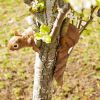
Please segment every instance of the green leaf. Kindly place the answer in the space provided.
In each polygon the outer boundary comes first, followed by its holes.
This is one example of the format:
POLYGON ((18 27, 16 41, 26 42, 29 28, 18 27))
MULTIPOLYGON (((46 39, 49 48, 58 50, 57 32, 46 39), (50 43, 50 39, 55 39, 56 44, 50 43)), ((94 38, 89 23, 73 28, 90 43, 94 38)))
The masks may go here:
POLYGON ((40 39, 47 43, 51 43, 51 37, 48 33, 50 32, 50 27, 47 26, 43 24, 43 25, 40 26, 40 32, 35 34, 34 33, 34 37, 36 40, 40 40, 40 39))
POLYGON ((40 33, 35 33, 34 36, 35 39, 38 40, 42 39, 42 34, 40 33))
POLYGON ((44 2, 42 2, 35 4, 34 2, 32 6, 32 11, 33 13, 38 12, 42 12, 43 11, 45 7, 44 2))
POLYGON ((37 7, 39 11, 43 11, 45 7, 44 2, 40 2, 42 3, 39 3, 38 2, 37 7))
POLYGON ((84 13, 81 13, 80 16, 83 17, 84 17, 84 13))
POLYGON ((49 35, 44 35, 42 38, 43 41, 47 43, 51 43, 51 36, 49 35))
POLYGON ((98 6, 100 6, 100 0, 96 0, 98 6))
POLYGON ((50 27, 43 24, 43 25, 40 26, 40 33, 43 34, 48 34, 50 31, 50 27))
POLYGON ((32 7, 32 11, 33 13, 37 12, 37 8, 36 7, 32 7))

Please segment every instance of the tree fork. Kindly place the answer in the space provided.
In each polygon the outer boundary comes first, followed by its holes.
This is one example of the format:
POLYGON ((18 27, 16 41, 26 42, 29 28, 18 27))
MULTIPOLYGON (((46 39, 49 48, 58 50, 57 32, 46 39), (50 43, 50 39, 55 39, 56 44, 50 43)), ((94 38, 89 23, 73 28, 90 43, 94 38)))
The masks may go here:
MULTIPOLYGON (((64 18, 65 16, 65 15, 69 9, 69 4, 68 4, 63 5, 65 4, 61 1, 63 0, 46 0, 45 2, 44 0, 46 8, 44 12, 41 13, 37 13, 33 15, 38 19, 38 22, 43 22, 41 23, 45 24, 49 26, 53 26, 52 25, 54 26, 52 27, 50 35, 52 36, 52 42, 49 44, 47 44, 43 42, 41 44, 40 51, 39 55, 37 52, 36 55, 34 70, 35 72, 34 74, 34 78, 33 95, 33 100, 51 100, 52 96, 51 89, 52 91, 52 83, 54 71, 54 68, 56 60, 56 51, 58 44, 58 42, 57 37, 58 37, 60 33, 60 29, 64 18), (55 20, 55 21, 54 23, 54 18, 53 7, 55 6, 56 2, 59 2, 61 3, 58 3, 60 8, 60 11, 59 9, 58 14, 55 20)), ((27 2, 29 6, 30 5, 32 0, 25 0, 26 4, 27 2)), ((37 0, 33 1, 35 2, 37 0)))
POLYGON ((34 85, 33 96, 33 100, 51 100, 52 96, 51 89, 52 91, 52 83, 54 71, 54 68, 56 60, 56 50, 58 45, 57 36, 59 35, 61 26, 65 15, 69 8, 69 6, 67 5, 63 7, 61 11, 59 11, 58 15, 54 23, 51 33, 50 33, 53 38, 52 39, 52 43, 50 44, 42 43, 41 50, 40 49, 40 54, 36 54, 35 68, 34 71, 35 69, 34 80, 34 85))

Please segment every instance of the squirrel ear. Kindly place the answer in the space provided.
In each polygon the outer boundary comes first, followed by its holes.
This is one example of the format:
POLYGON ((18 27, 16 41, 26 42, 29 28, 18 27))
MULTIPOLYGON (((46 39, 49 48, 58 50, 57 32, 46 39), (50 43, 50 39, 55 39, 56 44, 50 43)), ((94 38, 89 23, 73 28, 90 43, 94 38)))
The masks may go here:
POLYGON ((14 34, 16 36, 21 36, 21 34, 17 31, 15 31, 14 34))
POLYGON ((20 43, 22 42, 22 38, 20 38, 22 37, 18 38, 17 42, 18 40, 18 43, 20 43))

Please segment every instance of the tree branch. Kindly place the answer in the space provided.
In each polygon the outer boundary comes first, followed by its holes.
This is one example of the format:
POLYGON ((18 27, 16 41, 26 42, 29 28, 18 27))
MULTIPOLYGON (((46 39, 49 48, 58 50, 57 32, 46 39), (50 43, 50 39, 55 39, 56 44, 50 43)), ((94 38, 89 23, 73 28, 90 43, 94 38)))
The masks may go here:
POLYGON ((97 7, 96 5, 96 7, 92 8, 94 7, 91 7, 91 14, 89 19, 86 23, 82 28, 80 31, 80 34, 82 34, 82 33, 90 23, 93 19, 93 14, 95 10, 97 7))
POLYGON ((47 23, 47 25, 52 26, 52 23, 53 19, 52 21, 53 17, 53 13, 52 15, 53 12, 52 12, 54 4, 56 1, 57 0, 46 0, 46 12, 45 10, 46 15, 47 19, 46 17, 47 23))
POLYGON ((65 6, 61 9, 60 9, 57 17, 53 25, 53 27, 50 34, 52 37, 52 42, 54 42, 59 34, 61 32, 59 32, 64 18, 66 13, 67 13, 70 8, 70 6, 71 5, 68 4, 64 5, 65 6))

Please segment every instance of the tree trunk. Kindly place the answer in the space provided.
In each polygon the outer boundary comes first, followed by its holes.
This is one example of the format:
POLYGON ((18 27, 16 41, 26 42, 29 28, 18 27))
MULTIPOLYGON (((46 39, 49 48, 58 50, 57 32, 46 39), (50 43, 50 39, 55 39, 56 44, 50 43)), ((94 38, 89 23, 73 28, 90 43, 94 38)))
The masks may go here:
POLYGON ((51 89, 52 89, 52 85, 53 75, 54 67, 56 59, 55 56, 56 58, 56 46, 57 44, 56 43, 52 45, 47 46, 49 45, 43 44, 42 49, 40 55, 38 54, 36 54, 35 68, 34 71, 35 69, 34 80, 34 85, 33 96, 33 100, 51 100, 52 96, 51 89))
POLYGON ((68 10, 68 8, 66 7, 62 10, 64 11, 59 12, 59 13, 55 21, 52 29, 51 34, 53 36, 52 40, 53 42, 49 44, 43 43, 42 43, 41 47, 42 47, 40 51, 41 51, 41 53, 36 55, 35 67, 34 71, 35 69, 34 80, 34 85, 33 96, 33 100, 51 100, 52 96, 51 89, 52 91, 52 83, 54 71, 54 67, 56 62, 56 51, 58 44, 57 38, 58 36, 56 35, 59 35, 62 23, 65 15, 68 10))
MULTIPOLYGON (((63 5, 63 0, 44 0, 46 8, 46 10, 42 13, 38 13, 34 14, 35 18, 38 19, 38 22, 41 23, 45 24, 49 26, 52 26, 53 25, 52 30, 51 28, 51 33, 50 33, 53 38, 52 39, 53 42, 49 44, 47 44, 43 42, 42 41, 40 48, 41 48, 40 50, 40 54, 36 53, 36 57, 34 69, 35 73, 34 74, 34 78, 33 95, 33 100, 51 100, 52 96, 51 89, 52 91, 52 83, 54 71, 54 67, 56 62, 56 50, 58 45, 58 41, 57 38, 59 35, 61 26, 65 15, 68 10, 68 5, 64 7, 61 11, 57 12, 58 14, 56 19, 55 22, 54 21, 55 18, 54 13, 55 12, 54 9, 56 5, 57 7, 56 3, 60 4, 59 5, 59 7, 62 7, 63 5), (59 1, 61 3, 58 3, 59 1), (53 24, 54 23, 54 25, 53 24)), ((30 5, 30 1, 32 0, 26 0, 24 1, 30 5)), ((38 0, 33 0, 36 1, 38 0)))

